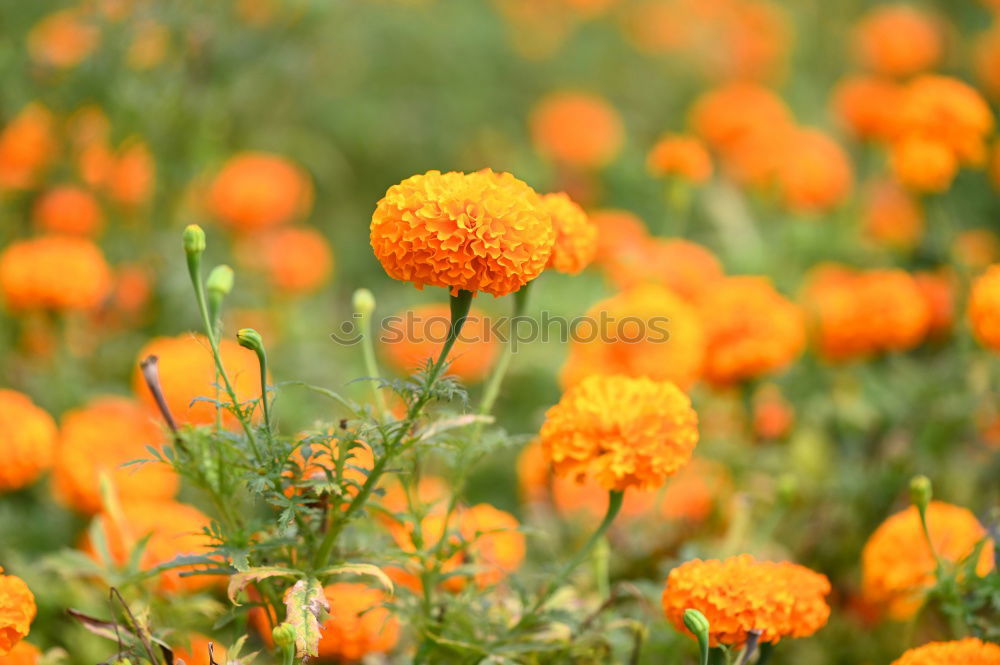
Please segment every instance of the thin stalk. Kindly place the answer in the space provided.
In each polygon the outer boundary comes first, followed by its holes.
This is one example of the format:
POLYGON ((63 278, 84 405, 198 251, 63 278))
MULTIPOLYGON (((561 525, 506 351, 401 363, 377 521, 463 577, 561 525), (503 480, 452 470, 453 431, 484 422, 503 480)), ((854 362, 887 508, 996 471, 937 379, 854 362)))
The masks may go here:
MULTIPOLYGON (((479 415, 486 415, 490 414, 499 395, 500 388, 507 372, 513 355, 513 350, 516 343, 513 336, 514 329, 512 327, 508 332, 509 338, 493 371, 485 388, 479 410, 479 415)), ((530 282, 514 294, 512 326, 516 323, 517 319, 522 316, 526 308, 528 295, 531 284, 530 282)), ((476 426, 476 439, 483 425, 479 422, 476 426)))
POLYGON ((371 313, 359 313, 362 337, 361 341, 362 355, 366 373, 370 380, 375 403, 383 420, 387 420, 389 415, 387 402, 379 384, 380 374, 376 359, 371 331, 371 313))

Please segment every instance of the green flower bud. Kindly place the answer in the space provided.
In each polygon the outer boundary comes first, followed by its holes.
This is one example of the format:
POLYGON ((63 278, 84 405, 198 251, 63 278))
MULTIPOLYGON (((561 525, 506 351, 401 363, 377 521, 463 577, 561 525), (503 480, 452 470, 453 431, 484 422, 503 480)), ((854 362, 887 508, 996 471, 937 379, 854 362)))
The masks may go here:
POLYGON ((911 479, 910 484, 910 495, 911 501, 921 512, 925 511, 932 498, 932 485, 930 479, 923 475, 919 475, 911 479))
POLYGON ((272 633, 273 640, 276 646, 283 649, 287 649, 295 644, 296 636, 296 632, 294 627, 287 623, 281 623, 273 628, 272 633))
POLYGON ((183 243, 184 249, 187 254, 199 254, 205 251, 206 245, 206 239, 204 231, 199 225, 191 224, 186 227, 183 233, 183 243))
POLYGON ((253 351, 259 355, 264 353, 264 344, 261 335, 255 330, 251 328, 244 328, 237 331, 237 342, 243 347, 253 351))
POLYGON ((695 609, 690 608, 685 610, 683 617, 683 622, 685 626, 697 639, 699 646, 702 665, 708 663, 710 643, 709 630, 710 632, 710 623, 703 613, 695 609))
POLYGON ((352 303, 355 311, 363 316, 368 316, 372 314, 375 308, 376 304, 374 296, 370 290, 363 288, 355 291, 353 295, 352 303))
POLYGON ((227 265, 218 265, 210 272, 206 282, 206 289, 210 294, 223 295, 228 295, 232 290, 234 283, 234 271, 227 265))

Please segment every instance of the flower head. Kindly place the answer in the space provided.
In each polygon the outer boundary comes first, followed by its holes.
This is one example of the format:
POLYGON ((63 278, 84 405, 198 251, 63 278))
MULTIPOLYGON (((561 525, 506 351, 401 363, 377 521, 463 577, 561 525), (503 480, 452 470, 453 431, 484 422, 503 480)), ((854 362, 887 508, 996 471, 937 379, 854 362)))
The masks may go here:
POLYGON ((324 592, 330 605, 329 617, 322 626, 322 634, 318 648, 319 658, 346 662, 360 661, 365 655, 385 653, 391 650, 399 640, 400 628, 399 621, 386 605, 390 599, 381 591, 358 583, 340 582, 325 586, 324 592))
POLYGON ((862 219, 865 235, 877 244, 900 250, 912 250, 919 242, 924 232, 924 213, 920 204, 910 193, 891 180, 880 180, 872 184, 867 190, 863 204, 862 219))
MULTIPOLYGON (((391 365, 402 372, 412 373, 420 369, 428 359, 436 358, 449 333, 450 325, 450 310, 447 304, 427 304, 402 313, 391 319, 381 337, 382 347, 391 365)), ((477 383, 483 380, 492 368, 499 352, 499 339, 493 335, 489 320, 483 312, 473 309, 467 317, 461 332, 450 353, 447 373, 458 377, 466 382, 477 383)))
POLYGON ((586 378, 566 391, 559 403, 549 409, 539 437, 556 474, 580 478, 590 475, 606 490, 621 491, 631 487, 646 489, 656 488, 688 462, 698 440, 697 417, 688 397, 673 383, 645 378, 594 375, 586 378))
POLYGON ((96 25, 89 23, 83 11, 76 9, 64 9, 47 14, 31 28, 28 34, 28 49, 33 60, 44 65, 62 68, 70 68, 77 65, 89 56, 99 43, 100 34, 96 25))
POLYGON ((286 223, 308 211, 312 198, 312 186, 306 174, 284 157, 267 153, 247 152, 232 157, 215 177, 209 192, 209 206, 213 214, 229 227, 239 231, 254 231, 286 223))
POLYGON ((55 423, 51 416, 33 403, 29 397, 13 390, 0 389, 0 454, 4 460, 0 468, 0 493, 19 489, 33 483, 41 473, 51 467, 54 455, 57 431, 55 423))
POLYGON ((935 271, 918 272, 913 275, 914 280, 924 299, 929 311, 929 320, 927 333, 929 337, 940 338, 946 336, 952 329, 955 319, 956 280, 954 273, 946 268, 935 271))
POLYGON ((812 635, 826 623, 831 610, 824 598, 832 591, 829 580, 823 575, 792 563, 759 561, 750 555, 745 554, 721 560, 691 560, 673 569, 668 577, 662 600, 666 617, 680 630, 684 630, 683 613, 688 608, 699 610, 709 620, 711 645, 743 645, 751 631, 760 631, 760 642, 774 643, 785 637, 806 637, 812 635))
POLYGON ((263 274, 269 283, 279 292, 290 295, 311 293, 319 289, 327 282, 333 269, 333 254, 329 243, 321 233, 311 228, 282 227, 272 230, 254 234, 246 239, 240 253, 246 263, 263 274))
POLYGON ((28 634, 30 626, 36 615, 37 609, 34 596, 26 584, 20 577, 5 574, 0 566, 0 656, 6 655, 28 634))
POLYGON ((41 173, 49 164, 55 155, 57 147, 54 137, 54 121, 51 113, 42 105, 34 103, 26 106, 0 131, 0 189, 26 189, 34 186, 41 173))
MULTIPOLYGON (((139 360, 156 355, 161 386, 168 405, 176 421, 194 424, 208 424, 215 420, 216 406, 198 399, 215 397, 216 369, 208 339, 201 335, 183 334, 175 337, 157 337, 146 343, 138 354, 139 360)), ((253 399, 259 395, 259 369, 256 355, 251 351, 240 347, 236 341, 227 338, 220 341, 220 350, 223 362, 238 398, 242 402, 253 399)), ((145 383, 137 363, 132 383, 135 394, 152 409, 156 406, 154 398, 145 383)), ((234 423, 234 415, 224 410, 223 422, 234 423)))
POLYGON ((697 100, 692 111, 692 122, 695 130, 711 147, 725 156, 739 150, 742 144, 756 133, 766 128, 781 127, 791 124, 791 113, 783 101, 772 91, 758 84, 738 81, 725 84, 708 91, 697 100))
POLYGON ((23 309, 85 310, 97 307, 109 293, 111 286, 111 272, 100 249, 92 242, 86 239, 64 236, 41 236, 35 238, 13 242, 0 253, 0 290, 9 309, 23 309))
POLYGON ((942 36, 933 17, 908 4, 891 4, 880 6, 870 11, 856 28, 855 39, 858 57, 865 66, 878 73, 893 76, 907 76, 931 69, 941 57, 943 49, 942 36))
POLYGON ((992 265, 980 276, 973 283, 969 299, 968 310, 968 315, 975 337, 984 345, 995 350, 1000 350, 1000 265, 992 265))
POLYGON ((967 638, 959 640, 944 642, 933 642, 908 650, 899 658, 893 661, 892 665, 994 665, 1000 662, 1000 645, 984 642, 976 638, 967 638))
POLYGON ((626 264, 628 256, 635 256, 646 242, 649 236, 645 223, 637 216, 629 211, 608 209, 591 212, 590 219, 597 230, 597 245, 594 261, 606 269, 614 264, 626 264))
POLYGON ((804 318, 799 308, 776 291, 767 279, 758 277, 733 277, 718 281, 701 296, 698 305, 707 339, 707 354, 703 374, 706 380, 715 385, 723 386, 778 371, 793 363, 804 349, 806 337, 804 318))
POLYGON ((63 185, 48 190, 36 200, 33 211, 33 217, 36 227, 45 232, 87 236, 93 236, 99 231, 103 223, 101 210, 94 196, 83 188, 71 185, 63 185))
MULTIPOLYGON (((886 608, 891 617, 902 620, 913 616, 922 603, 924 591, 934 584, 936 564, 935 553, 945 561, 958 562, 972 554, 980 541, 987 537, 986 531, 972 513, 965 508, 933 500, 926 510, 927 525, 934 552, 929 547, 922 528, 917 508, 912 506, 890 517, 878 527, 870 537, 862 552, 863 594, 869 601, 886 608)), ((976 565, 977 574, 983 575, 993 569, 993 544, 989 540, 982 550, 976 565)))
POLYGON ((371 224, 371 244, 386 272, 395 279, 411 282, 420 289, 427 285, 447 288, 456 293, 461 290, 473 292, 484 291, 495 296, 502 296, 516 291, 540 274, 548 264, 555 238, 550 215, 541 204, 540 197, 525 183, 508 174, 498 174, 488 170, 474 173, 432 171, 411 177, 389 188, 384 198, 378 202, 371 224))
POLYGON ((573 276, 583 270, 594 258, 597 248, 597 229, 580 206, 573 201, 567 194, 561 192, 543 195, 542 204, 551 217, 555 238, 548 266, 558 272, 573 276))
POLYGON ((0 655, 0 665, 37 665, 40 661, 42 654, 41 650, 37 647, 25 640, 21 640, 5 655, 0 655))
POLYGON ((823 212, 843 202, 850 193, 854 181, 850 162, 842 147, 821 131, 810 129, 798 128, 785 133, 781 159, 777 162, 776 175, 778 190, 785 207, 798 212, 823 212))
POLYGON ((622 122, 616 110, 604 99, 598 96, 584 93, 560 92, 544 98, 532 112, 530 123, 532 139, 537 151, 555 161, 586 168, 600 168, 607 165, 616 157, 622 146, 624 135, 622 122))
POLYGON ((582 325, 574 333, 569 349, 569 355, 561 376, 563 385, 572 385, 593 374, 610 375, 643 376, 656 380, 671 381, 685 391, 699 378, 705 354, 705 338, 698 313, 692 305, 662 286, 650 284, 635 287, 598 303, 587 312, 583 320, 591 322, 591 330, 584 330, 582 325))
POLYGON ((646 283, 662 285, 689 301, 694 301, 706 289, 723 277, 721 262, 711 251, 699 244, 680 238, 668 238, 650 237, 633 247, 626 248, 605 265, 612 281, 623 289, 646 283))
POLYGON ((125 142, 109 164, 106 184, 109 197, 123 207, 134 208, 147 203, 152 196, 155 185, 156 165, 149 147, 140 139, 133 137, 125 142))
POLYGON ((165 464, 152 462, 134 466, 125 465, 150 458, 147 446, 157 446, 163 439, 162 431, 150 411, 136 402, 121 397, 98 397, 81 408, 67 412, 63 417, 57 446, 53 472, 54 492, 64 504, 80 512, 94 514, 102 510, 101 475, 107 475, 118 498, 125 502, 140 499, 169 499, 175 495, 179 482, 175 473, 165 464))
POLYGON ((667 135, 660 139, 652 148, 647 157, 647 167, 652 174, 659 176, 672 176, 697 184, 703 183, 711 177, 713 168, 710 155, 701 141, 693 137, 677 135, 667 135))
POLYGON ((891 80, 872 76, 860 75, 846 78, 837 85, 834 94, 833 106, 842 123, 860 139, 885 140, 890 136, 895 118, 894 113, 900 98, 902 86, 891 80))

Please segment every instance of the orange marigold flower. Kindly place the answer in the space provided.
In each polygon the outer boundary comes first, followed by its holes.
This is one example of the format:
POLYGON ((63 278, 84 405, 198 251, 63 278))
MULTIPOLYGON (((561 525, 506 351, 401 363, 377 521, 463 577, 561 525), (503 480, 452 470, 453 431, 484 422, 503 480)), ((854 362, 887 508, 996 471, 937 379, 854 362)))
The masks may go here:
POLYGON ((226 663, 226 649, 217 641, 200 634, 194 634, 189 636, 186 642, 181 646, 173 646, 175 662, 180 659, 187 665, 211 665, 212 661, 209 657, 209 643, 213 645, 213 652, 216 662, 226 663))
POLYGON ((126 54, 126 63, 134 70, 145 70, 153 68, 160 64, 167 56, 170 44, 170 30, 164 25, 152 20, 137 21, 135 31, 126 54))
MULTIPOLYGON (((117 565, 124 565, 129 559, 135 546, 145 538, 147 538, 139 563, 142 570, 149 570, 181 556, 204 556, 211 550, 213 539, 204 532, 210 525, 210 519, 195 507, 170 500, 129 500, 121 502, 121 514, 116 516, 106 511, 95 517, 106 538, 109 553, 117 565)), ((157 588, 162 592, 169 593, 198 591, 217 582, 219 578, 207 575, 181 576, 196 567, 192 566, 167 569, 157 577, 157 588)), ((93 545, 86 539, 81 548, 96 557, 93 545)))
POLYGON ((578 326, 572 332, 568 359, 561 376, 562 385, 572 385, 593 374, 608 375, 643 376, 656 380, 673 382, 685 391, 699 378, 705 354, 705 338, 699 316, 694 307, 666 288, 656 285, 642 285, 597 303, 585 314, 584 321, 590 324, 578 326))
POLYGON ((692 123, 695 130, 710 146, 724 154, 738 148, 740 143, 763 129, 791 125, 791 114, 784 102, 772 91, 758 84, 747 82, 731 82, 708 91, 697 100, 692 111, 692 123))
POLYGON ((34 404, 29 397, 13 390, 0 389, 0 455, 4 461, 0 468, 0 493, 19 489, 33 483, 43 472, 51 467, 53 460, 57 431, 55 422, 49 414, 34 404))
POLYGON ((137 207, 148 202, 152 195, 155 185, 156 168, 152 154, 146 144, 140 140, 133 138, 126 142, 110 165, 107 180, 108 195, 112 200, 125 207, 137 207))
POLYGON ((64 9, 46 15, 32 27, 28 34, 28 49, 31 56, 37 63, 62 68, 70 68, 76 66, 90 55, 98 45, 100 34, 96 26, 89 23, 83 12, 78 9, 64 9))
POLYGON ((82 310, 94 308, 102 302, 111 288, 111 272, 99 247, 87 239, 64 236, 41 236, 35 238, 13 242, 0 253, 0 290, 9 309, 23 309, 36 308, 62 310, 82 310))
POLYGON ((968 306, 968 316, 972 326, 973 332, 980 343, 994 350, 1000 350, 1000 265, 992 265, 980 276, 976 279, 972 286, 968 306))
POLYGON ((783 438, 790 432, 794 424, 795 416, 794 408, 785 398, 778 387, 772 384, 767 384, 758 389, 753 396, 753 430, 757 437, 763 440, 774 440, 783 438))
POLYGON ((924 213, 919 202, 904 189, 891 180, 880 180, 873 183, 866 189, 861 216, 864 231, 867 237, 877 244, 900 250, 911 250, 919 243, 924 231, 924 213))
POLYGON ((945 268, 940 270, 915 273, 913 277, 928 307, 929 315, 928 336, 940 338, 946 336, 953 328, 955 316, 956 279, 954 273, 949 269, 945 268))
POLYGON ((602 97, 586 93, 558 92, 548 96, 538 103, 531 115, 530 122, 531 136, 536 149, 543 155, 555 161, 586 168, 601 168, 612 162, 621 149, 624 139, 624 128, 617 111, 602 97))
POLYGON ((915 136, 911 136, 893 144, 890 153, 890 164, 895 178, 903 185, 916 191, 938 193, 948 189, 957 173, 959 165, 954 155, 944 142, 915 136))
POLYGON ((988 268, 990 264, 1000 260, 1000 239, 992 230, 981 228, 963 231, 958 233, 953 240, 950 250, 951 255, 957 263, 972 269, 981 270, 988 268))
POLYGON ((858 57, 865 66, 878 73, 893 76, 907 76, 931 69, 941 58, 943 49, 942 36, 935 18, 909 4, 882 5, 870 11, 856 27, 855 41, 858 57))
POLYGON ((667 135, 660 139, 649 152, 647 159, 647 167, 652 174, 658 176, 674 176, 698 184, 706 182, 712 175, 712 162, 708 151, 698 138, 676 135, 667 135))
POLYGON ((37 609, 34 596, 23 580, 16 576, 3 574, 3 568, 0 566, 0 656, 6 655, 28 634, 30 626, 36 615, 37 609))
MULTIPOLYGON (((962 507, 933 500, 928 507, 926 516, 928 529, 934 550, 929 547, 921 525, 918 509, 914 505, 890 517, 878 527, 868 540, 862 552, 862 585, 865 598, 884 607, 892 618, 902 620, 912 617, 922 604, 924 592, 934 584, 936 564, 935 553, 945 561, 959 562, 973 553, 978 543, 987 538, 987 533, 973 513, 962 507)), ((987 541, 976 564, 977 575, 984 575, 993 569, 993 542, 987 541)))
POLYGON ((727 385, 781 370, 794 362, 804 349, 806 337, 803 315, 797 306, 778 293, 765 277, 732 277, 717 281, 703 293, 698 303, 707 339, 707 352, 703 375, 706 380, 717 386, 727 385))
POLYGON ((574 275, 582 271, 594 258, 597 248, 597 229, 580 206, 573 201, 567 194, 561 192, 542 195, 542 202, 546 211, 550 214, 555 238, 548 266, 560 273, 574 275))
POLYGON ((71 185, 65 185, 52 188, 44 193, 36 200, 33 210, 34 223, 40 230, 55 233, 86 236, 93 236, 99 231, 103 223, 102 212, 94 196, 83 188, 71 185))
POLYGON ((4 128, 0 136, 0 188, 15 189, 26 189, 33 186, 42 172, 55 155, 57 147, 54 137, 54 121, 51 113, 41 104, 33 103, 24 107, 4 128))
POLYGON ((169 466, 155 462, 132 465, 128 463, 151 458, 146 446, 158 446, 163 440, 162 429, 147 409, 127 398, 110 397, 97 397, 81 408, 67 412, 63 417, 54 463, 53 476, 54 491, 61 502, 78 511, 93 514, 102 509, 101 476, 107 474, 118 497, 124 502, 140 499, 168 499, 174 497, 179 484, 178 478, 169 466))
POLYGON ((699 244, 680 238, 669 238, 651 237, 633 251, 623 253, 606 266, 612 281, 623 290, 646 283, 661 284, 687 300, 694 301, 705 290, 723 277, 721 262, 711 251, 699 244))
POLYGON ((959 640, 944 642, 933 642, 908 650, 899 658, 893 661, 892 665, 995 665, 1000 662, 1000 645, 984 642, 976 638, 967 638, 959 640))
MULTIPOLYGON (((202 398, 216 398, 216 369, 208 340, 203 336, 188 333, 173 337, 158 337, 148 342, 139 352, 138 360, 154 355, 159 359, 158 372, 165 399, 175 419, 179 422, 194 424, 209 424, 215 420, 216 406, 197 399, 202 398)), ((221 339, 220 346, 222 361, 239 400, 243 402, 257 398, 260 393, 259 367, 255 353, 239 346, 237 342, 229 339, 221 339)), ((156 407, 155 400, 145 384, 137 363, 133 377, 133 390, 151 409, 156 407)), ((235 423, 235 416, 224 410, 223 419, 225 423, 235 423)), ((223 394, 222 399, 229 399, 223 394)))
POLYGON ((840 119, 858 138, 865 139, 886 140, 894 129, 895 114, 900 98, 902 89, 900 85, 890 80, 866 75, 860 75, 845 78, 837 86, 834 93, 833 106, 840 119))
MULTIPOLYGON (((448 304, 427 304, 402 312, 388 322, 380 338, 386 356, 390 364, 401 372, 410 373, 417 371, 430 359, 436 359, 449 333, 450 327, 450 310, 448 304)), ((450 364, 446 372, 470 383, 477 383, 486 378, 492 368, 500 350, 500 344, 490 327, 490 319, 479 309, 471 309, 458 339, 449 355, 450 364)))
POLYGON ((597 230, 597 245, 594 259, 595 263, 607 267, 613 263, 627 264, 629 256, 637 256, 640 249, 648 240, 648 233, 645 223, 637 216, 629 211, 608 209, 591 212, 590 219, 597 230))
POLYGON ((745 554, 721 560, 691 560, 673 569, 669 574, 662 597, 665 614, 678 630, 686 632, 683 622, 683 612, 690 608, 702 612, 710 623, 710 641, 711 645, 740 645, 746 642, 750 631, 760 631, 760 642, 775 643, 786 637, 808 637, 825 625, 829 617, 830 608, 825 599, 832 589, 826 576, 792 563, 759 561, 749 554, 745 554))
POLYGON ((906 85, 897 110, 895 129, 895 135, 903 140, 913 137, 946 145, 960 164, 981 165, 985 160, 986 154, 985 139, 994 127, 994 119, 988 104, 976 89, 962 81, 951 77, 936 75, 925 75, 916 78, 906 85))
POLYGON ((253 268, 262 272, 273 287, 287 294, 306 294, 320 289, 330 277, 333 267, 333 254, 329 243, 321 233, 311 228, 283 227, 249 236, 238 249, 243 261, 253 268))
POLYGON ((580 478, 590 475, 607 490, 622 491, 631 487, 646 489, 658 487, 688 462, 698 439, 697 416, 688 397, 673 383, 644 378, 593 375, 566 390, 559 403, 549 409, 539 437, 556 474, 580 478))
POLYGON ((824 133, 810 129, 797 129, 787 134, 783 154, 777 165, 776 175, 779 193, 786 207, 797 212, 822 212, 842 203, 850 193, 853 182, 853 175, 849 159, 841 146, 824 133))
POLYGON ((230 228, 240 231, 252 231, 283 224, 308 213, 312 203, 312 186, 307 174, 291 161, 281 156, 262 152, 245 152, 230 158, 216 176, 210 187, 208 203, 212 213, 230 228))
POLYGON ((27 641, 23 640, 15 645, 6 655, 2 655, 2 651, 0 651, 0 665, 37 665, 40 661, 42 654, 40 649, 27 641))
POLYGON ((473 292, 484 291, 495 296, 503 296, 518 290, 541 273, 548 263, 555 238, 551 217, 543 207, 539 196, 526 184, 511 175, 485 170, 471 174, 433 171, 411 177, 389 188, 384 198, 378 202, 371 224, 371 244, 377 257, 391 278, 412 283, 420 289, 427 285, 448 288, 453 293, 463 290, 473 292))
MULTIPOLYGON (((449 495, 448 485, 444 479, 434 476, 422 475, 412 498, 426 512, 432 512, 437 509, 439 504, 447 500, 449 495)), ((399 482, 394 482, 390 480, 385 487, 385 492, 379 503, 389 513, 393 515, 400 515, 409 512, 411 498, 407 494, 406 488, 399 482)))
POLYGON ((360 661, 365 655, 386 653, 393 649, 398 641, 400 632, 399 621, 387 605, 391 599, 383 592, 357 583, 339 582, 325 587, 324 592, 330 605, 329 616, 323 625, 318 650, 320 659, 350 662, 360 661))
MULTIPOLYGON (((459 508, 453 514, 448 524, 449 532, 445 534, 445 509, 441 504, 421 520, 421 534, 424 550, 432 551, 444 538, 461 549, 444 564, 441 571, 453 574, 443 582, 444 589, 454 592, 461 591, 467 584, 466 578, 453 573, 462 565, 471 565, 475 570, 473 578, 477 587, 481 589, 496 585, 521 565, 526 553, 525 537, 519 530, 519 523, 513 515, 483 503, 466 508, 459 508)), ((413 541, 414 530, 412 525, 395 522, 389 524, 390 532, 399 547, 406 552, 417 551, 413 541)), ((393 577, 402 585, 414 591, 421 589, 418 565, 415 561, 403 571, 393 570, 393 577)))

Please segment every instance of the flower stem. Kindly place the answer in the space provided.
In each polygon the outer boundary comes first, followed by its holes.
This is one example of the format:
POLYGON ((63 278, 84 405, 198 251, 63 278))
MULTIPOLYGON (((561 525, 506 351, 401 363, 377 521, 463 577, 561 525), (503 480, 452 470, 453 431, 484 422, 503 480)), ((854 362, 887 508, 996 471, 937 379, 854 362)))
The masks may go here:
MULTIPOLYGON (((509 367, 513 354, 513 350, 516 343, 513 336, 514 328, 517 320, 525 311, 531 281, 514 294, 513 315, 511 322, 511 327, 508 332, 509 337, 495 368, 485 388, 479 410, 479 415, 486 415, 490 414, 499 395, 501 385, 509 367)), ((482 426, 479 422, 476 426, 476 435, 472 438, 477 439, 482 426)))
POLYGON ((359 313, 362 338, 361 341, 362 355, 366 373, 370 380, 372 387, 373 396, 381 418, 387 420, 389 412, 386 400, 379 384, 380 375, 376 360, 373 341, 371 333, 371 313, 359 313))

